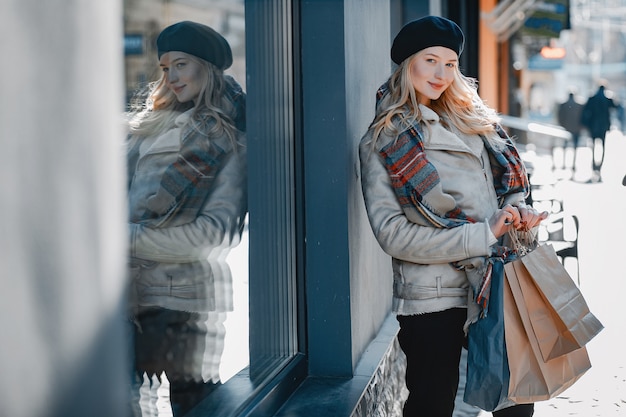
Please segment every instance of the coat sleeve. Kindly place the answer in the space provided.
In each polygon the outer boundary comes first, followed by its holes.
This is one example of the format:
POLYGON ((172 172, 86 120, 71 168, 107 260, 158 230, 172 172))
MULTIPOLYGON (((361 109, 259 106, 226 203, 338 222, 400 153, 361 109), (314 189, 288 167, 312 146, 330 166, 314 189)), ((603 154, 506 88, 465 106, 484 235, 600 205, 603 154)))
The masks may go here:
POLYGON ((513 206, 517 206, 524 203, 525 202, 525 198, 524 193, 520 192, 516 193, 514 193, 506 196, 503 201, 502 206, 509 204, 513 206))
POLYGON ((236 246, 240 240, 247 210, 247 160, 245 147, 241 147, 238 152, 230 155, 224 166, 217 174, 213 188, 206 200, 198 217, 192 222, 178 226, 161 228, 151 228, 137 224, 130 224, 130 253, 131 257, 161 262, 190 262, 219 256, 224 249, 236 246))
POLYGON ((409 221, 397 199, 381 156, 373 149, 365 138, 361 142, 359 153, 361 172, 361 182, 366 209, 369 221, 374 234, 381 247, 386 253, 394 258, 415 263, 428 264, 454 262, 478 256, 487 256, 490 252, 490 245, 495 244, 496 240, 486 222, 467 224, 453 228, 439 228, 419 224, 409 221))

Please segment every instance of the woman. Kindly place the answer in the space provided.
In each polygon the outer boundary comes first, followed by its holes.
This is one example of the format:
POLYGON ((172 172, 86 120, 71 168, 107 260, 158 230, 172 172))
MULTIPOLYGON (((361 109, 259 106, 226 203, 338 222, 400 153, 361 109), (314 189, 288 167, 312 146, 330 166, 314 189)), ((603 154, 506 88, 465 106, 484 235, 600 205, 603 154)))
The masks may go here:
MULTIPOLYGON (((394 278, 393 307, 400 324, 398 339, 407 359, 406 380, 409 396, 404 407, 404 416, 452 417, 459 378, 458 371, 461 351, 465 338, 464 328, 478 316, 475 308, 468 309, 468 296, 482 279, 476 272, 483 270, 485 261, 497 247, 498 239, 511 229, 531 229, 548 216, 524 204, 528 183, 525 169, 512 142, 498 125, 495 112, 487 107, 478 96, 473 82, 459 72, 458 61, 464 42, 464 35, 454 22, 440 17, 429 16, 412 22, 404 26, 392 43, 391 58, 399 66, 377 93, 376 115, 360 145, 362 184, 368 216, 375 235, 381 246, 392 258, 394 278)), ((534 408, 532 403, 494 412, 495 416, 531 416, 534 408)))
POLYGON ((174 416, 183 415, 219 383, 214 371, 207 374, 205 357, 220 357, 222 342, 210 339, 216 350, 205 354, 207 337, 223 337, 223 331, 207 333, 208 314, 222 313, 232 308, 232 296, 224 286, 229 277, 227 265, 223 265, 224 251, 239 242, 247 209, 245 127, 245 96, 240 86, 223 72, 232 64, 232 53, 227 41, 210 27, 185 20, 161 31, 157 41, 158 56, 162 75, 151 87, 143 109, 131 119, 128 143, 128 192, 130 227, 131 294, 135 329, 135 370, 138 377, 159 380, 164 372, 170 384, 170 398, 174 416))

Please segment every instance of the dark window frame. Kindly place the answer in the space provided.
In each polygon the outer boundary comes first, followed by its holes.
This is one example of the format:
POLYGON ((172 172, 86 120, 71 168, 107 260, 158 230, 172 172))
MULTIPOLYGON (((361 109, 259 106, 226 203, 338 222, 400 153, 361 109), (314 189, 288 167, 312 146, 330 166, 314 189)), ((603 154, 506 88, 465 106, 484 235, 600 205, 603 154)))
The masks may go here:
POLYGON ((304 202, 300 81, 299 3, 288 0, 255 1, 245 0, 246 28, 247 126, 249 189, 249 232, 250 366, 228 381, 208 399, 195 408, 190 416, 262 416, 273 415, 308 375, 306 334, 305 265, 304 202))

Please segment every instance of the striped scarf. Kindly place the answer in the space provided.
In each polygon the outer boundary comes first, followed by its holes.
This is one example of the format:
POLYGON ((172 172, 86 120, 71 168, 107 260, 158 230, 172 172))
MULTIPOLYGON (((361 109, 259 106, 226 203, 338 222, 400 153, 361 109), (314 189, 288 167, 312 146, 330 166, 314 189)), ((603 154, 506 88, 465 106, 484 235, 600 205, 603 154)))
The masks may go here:
MULTIPOLYGON (((422 130, 419 123, 414 123, 400 134, 396 140, 382 148, 379 152, 385 162, 385 166, 391 178, 393 188, 400 204, 405 209, 415 209, 435 227, 450 228, 477 221, 466 214, 457 206, 447 212, 440 212, 435 209, 436 205, 429 202, 428 193, 441 182, 436 168, 428 161, 424 147, 422 130)), ((486 138, 482 136, 485 146, 488 151, 496 194, 500 200, 509 194, 521 192, 528 193, 529 185, 524 165, 513 143, 503 129, 498 126, 497 131, 500 136, 505 142, 506 146, 501 150, 494 148, 486 138)))

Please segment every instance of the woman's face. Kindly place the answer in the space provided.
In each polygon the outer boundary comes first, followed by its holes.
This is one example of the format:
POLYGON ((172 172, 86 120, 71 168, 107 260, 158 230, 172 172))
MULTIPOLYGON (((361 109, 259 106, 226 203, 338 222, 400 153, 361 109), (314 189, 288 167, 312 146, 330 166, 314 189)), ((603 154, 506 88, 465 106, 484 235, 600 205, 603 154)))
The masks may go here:
POLYGON ((178 101, 182 103, 193 101, 196 105, 203 85, 203 73, 201 64, 189 54, 183 52, 173 51, 162 54, 160 61, 160 66, 166 78, 166 85, 176 96, 178 101))
POLYGON ((445 90, 452 84, 458 61, 458 57, 455 51, 448 48, 440 46, 436 46, 426 48, 418 52, 412 59, 410 66, 410 76, 412 84, 420 97, 420 104, 428 105, 433 100, 438 99, 445 90))

